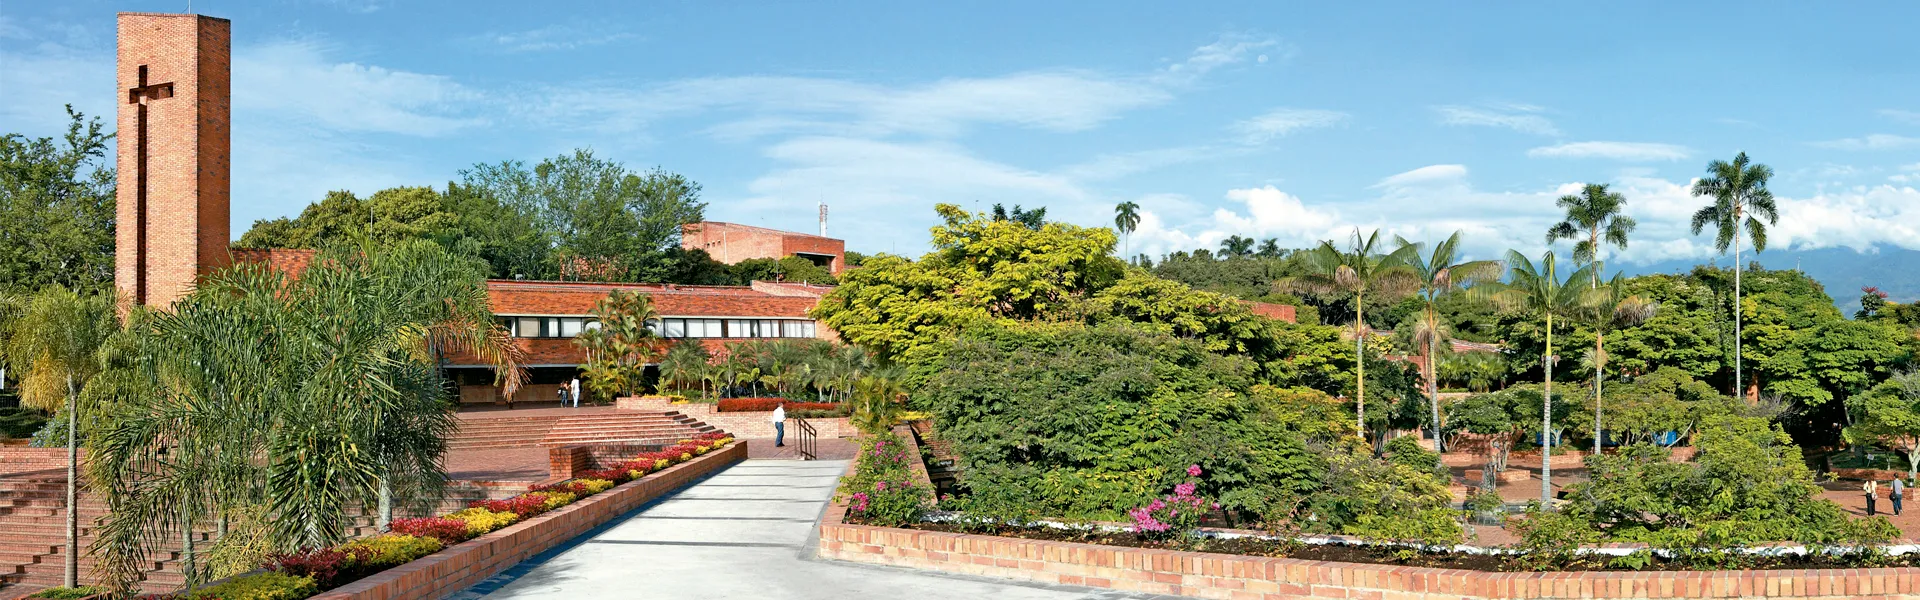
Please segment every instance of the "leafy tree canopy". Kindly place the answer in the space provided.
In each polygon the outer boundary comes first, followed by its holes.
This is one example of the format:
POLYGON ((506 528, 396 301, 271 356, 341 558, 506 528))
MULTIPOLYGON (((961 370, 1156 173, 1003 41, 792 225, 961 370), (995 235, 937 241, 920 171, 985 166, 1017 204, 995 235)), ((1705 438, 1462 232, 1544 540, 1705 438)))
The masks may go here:
POLYGON ((99 118, 90 119, 68 107, 71 120, 65 137, 30 139, 15 133, 0 137, 0 241, 0 292, 31 293, 53 284, 84 293, 111 288, 114 268, 115 175, 104 154, 112 134, 104 132, 99 118))

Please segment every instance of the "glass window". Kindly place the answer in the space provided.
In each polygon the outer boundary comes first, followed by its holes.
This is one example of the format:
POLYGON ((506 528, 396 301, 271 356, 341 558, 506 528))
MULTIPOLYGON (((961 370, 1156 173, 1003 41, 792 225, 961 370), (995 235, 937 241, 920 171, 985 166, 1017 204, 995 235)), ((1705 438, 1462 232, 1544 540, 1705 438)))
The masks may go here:
POLYGON ((810 338, 814 337, 814 323, 810 321, 789 320, 783 322, 782 336, 790 338, 810 338))
POLYGON ((585 319, 577 318, 564 318, 560 320, 560 329, 559 333, 560 337, 577 337, 580 333, 585 319))
POLYGON ((662 337, 677 338, 686 336, 686 321, 683 319, 663 319, 665 327, 662 337))
POLYGON ((540 337, 540 318, 522 317, 516 319, 517 324, 515 330, 515 334, 519 337, 540 337))
POLYGON ((739 338, 753 337, 751 322, 753 321, 737 319, 726 320, 726 331, 724 337, 739 338))
POLYGON ((766 338, 776 338, 781 336, 780 331, 779 320, 758 320, 757 337, 766 338))

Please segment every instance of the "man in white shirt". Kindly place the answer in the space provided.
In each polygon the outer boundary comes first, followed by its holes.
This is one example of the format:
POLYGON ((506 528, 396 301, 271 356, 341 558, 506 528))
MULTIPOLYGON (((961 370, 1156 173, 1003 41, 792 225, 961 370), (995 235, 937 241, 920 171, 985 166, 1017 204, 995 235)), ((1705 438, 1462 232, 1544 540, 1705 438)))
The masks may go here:
POLYGON ((774 426, 776 437, 776 447, 780 447, 784 445, 784 422, 786 418, 783 404, 776 406, 771 415, 771 421, 774 426))
POLYGON ((576 377, 571 380, 569 388, 573 407, 579 407, 581 392, 581 381, 576 377))

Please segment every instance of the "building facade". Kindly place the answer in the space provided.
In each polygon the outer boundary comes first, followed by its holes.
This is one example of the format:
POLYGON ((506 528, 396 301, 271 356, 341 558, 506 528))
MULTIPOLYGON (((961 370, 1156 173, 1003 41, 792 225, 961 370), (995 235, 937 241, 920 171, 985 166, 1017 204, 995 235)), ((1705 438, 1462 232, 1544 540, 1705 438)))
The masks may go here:
POLYGON ((738 224, 711 221, 683 225, 682 248, 704 250, 717 261, 730 265, 751 259, 764 258, 775 259, 796 256, 812 261, 816 265, 828 269, 831 274, 838 275, 846 269, 844 241, 819 235, 791 232, 738 224))

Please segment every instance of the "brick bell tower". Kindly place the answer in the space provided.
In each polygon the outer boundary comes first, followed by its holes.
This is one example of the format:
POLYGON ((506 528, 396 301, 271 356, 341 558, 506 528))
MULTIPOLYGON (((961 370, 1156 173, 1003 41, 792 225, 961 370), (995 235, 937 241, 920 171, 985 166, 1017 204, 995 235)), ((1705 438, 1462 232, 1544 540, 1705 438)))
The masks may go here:
POLYGON ((229 264, 230 126, 230 21, 201 15, 122 12, 117 15, 118 52, 116 286, 133 304, 166 307, 190 290, 200 276, 229 264))

